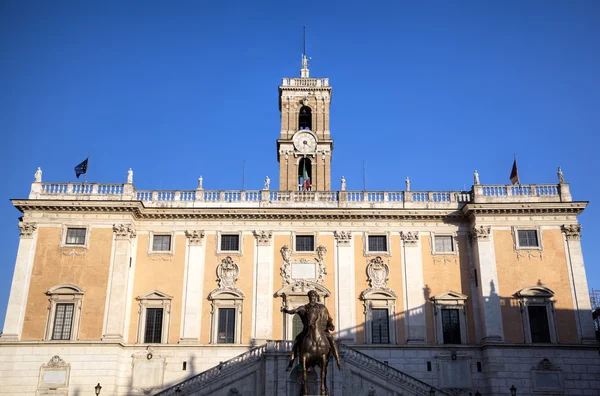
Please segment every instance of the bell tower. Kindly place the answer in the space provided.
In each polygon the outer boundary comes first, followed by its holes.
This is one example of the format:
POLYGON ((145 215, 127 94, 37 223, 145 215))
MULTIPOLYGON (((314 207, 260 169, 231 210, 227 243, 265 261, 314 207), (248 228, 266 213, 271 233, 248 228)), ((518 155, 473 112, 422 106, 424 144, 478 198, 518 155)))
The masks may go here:
POLYGON ((330 136, 330 117, 331 89, 328 78, 310 78, 307 58, 304 53, 302 60, 302 67, 299 78, 283 78, 282 84, 279 88, 279 109, 281 113, 281 127, 280 136, 277 141, 278 159, 280 170, 280 190, 287 191, 299 190, 304 191, 331 191, 330 176, 330 169, 333 146, 333 141, 330 136))

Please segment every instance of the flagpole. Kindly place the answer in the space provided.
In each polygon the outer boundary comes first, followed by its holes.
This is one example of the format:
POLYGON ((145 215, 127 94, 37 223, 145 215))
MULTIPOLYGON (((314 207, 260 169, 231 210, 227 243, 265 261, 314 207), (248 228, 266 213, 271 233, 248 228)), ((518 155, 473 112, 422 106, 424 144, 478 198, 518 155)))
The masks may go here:
POLYGON ((84 174, 84 179, 83 184, 86 184, 87 170, 89 168, 89 164, 90 152, 88 152, 88 156, 86 160, 87 161, 86 172, 84 174))

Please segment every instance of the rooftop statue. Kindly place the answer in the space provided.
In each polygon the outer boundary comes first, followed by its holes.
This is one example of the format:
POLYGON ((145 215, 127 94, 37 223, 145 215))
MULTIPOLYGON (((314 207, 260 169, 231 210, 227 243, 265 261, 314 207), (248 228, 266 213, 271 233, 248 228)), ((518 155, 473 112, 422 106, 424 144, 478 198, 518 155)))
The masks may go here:
POLYGON ((342 368, 336 344, 331 333, 335 328, 333 321, 325 305, 318 302, 318 293, 311 289, 308 293, 309 303, 292 310, 286 308, 282 308, 283 312, 289 314, 298 314, 300 317, 304 326, 303 331, 297 335, 292 350, 288 367, 288 371, 291 370, 297 355, 302 366, 303 375, 301 395, 308 395, 307 378, 307 369, 317 366, 321 367, 321 396, 329 395, 326 383, 327 368, 328 362, 333 353, 340 371, 342 368))

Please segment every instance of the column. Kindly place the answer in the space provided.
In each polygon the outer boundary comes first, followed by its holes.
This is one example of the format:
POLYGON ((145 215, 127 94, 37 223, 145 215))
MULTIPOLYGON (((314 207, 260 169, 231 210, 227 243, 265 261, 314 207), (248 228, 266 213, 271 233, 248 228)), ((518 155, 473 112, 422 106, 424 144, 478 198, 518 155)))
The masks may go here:
POLYGON ((273 240, 271 231, 252 231, 256 241, 255 268, 255 283, 253 311, 253 332, 252 337, 256 343, 261 344, 272 337, 273 309, 273 279, 274 251, 273 240))
POLYGON ((3 332, 0 336, 0 342, 8 342, 19 341, 21 336, 23 325, 32 271, 37 238, 36 227, 38 226, 34 223, 27 223, 21 222, 18 224, 20 232, 20 239, 12 283, 4 325, 3 332))
POLYGON ((125 342, 125 331, 127 298, 130 272, 130 264, 132 248, 132 239, 137 235, 131 224, 121 224, 112 226, 115 236, 113 244, 111 271, 109 278, 107 294, 107 308, 105 314, 105 329, 102 341, 113 342, 125 342))
POLYGON ((426 324, 423 269, 422 254, 419 232, 401 232, 404 271, 403 276, 403 283, 405 306, 405 323, 407 344, 425 344, 426 340, 426 324))
POLYGON ((566 252, 569 275, 576 314, 576 319, 579 338, 581 343, 596 343, 595 332, 594 326, 591 317, 591 306, 580 240, 581 234, 581 224, 574 224, 572 225, 564 225, 562 228, 565 238, 566 252))
POLYGON ((336 290, 335 289, 337 303, 336 312, 337 319, 336 330, 337 338, 348 343, 356 343, 356 312, 355 281, 354 275, 355 269, 354 245, 351 231, 335 231, 334 235, 336 242, 336 248, 334 253, 336 290))
POLYGON ((500 298, 493 237, 490 226, 477 225, 473 225, 470 231, 472 242, 474 263, 478 273, 479 282, 478 295, 481 323, 481 330, 482 342, 486 343, 496 343, 504 341, 502 317, 501 312, 500 298))
POLYGON ((182 316, 182 329, 179 344, 198 344, 200 341, 201 321, 202 315, 202 304, 204 300, 203 291, 206 248, 203 242, 205 235, 204 231, 198 230, 184 232, 188 240, 187 247, 184 280, 182 316))

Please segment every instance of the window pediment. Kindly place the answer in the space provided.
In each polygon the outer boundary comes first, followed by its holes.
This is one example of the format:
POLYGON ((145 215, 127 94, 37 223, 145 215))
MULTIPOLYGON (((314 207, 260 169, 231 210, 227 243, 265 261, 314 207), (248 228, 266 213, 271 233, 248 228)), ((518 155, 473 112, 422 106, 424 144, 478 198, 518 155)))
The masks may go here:
POLYGON ((464 303, 468 298, 468 296, 462 294, 457 292, 450 291, 446 291, 446 292, 441 293, 430 298, 431 301, 441 303, 454 301, 464 303))
POLYGON ((162 292, 157 290, 156 290, 151 291, 151 292, 141 295, 136 298, 138 300, 171 300, 173 297, 162 292))
POLYGON ((275 295, 276 297, 289 296, 298 296, 296 295, 306 296, 309 290, 315 290, 320 296, 329 297, 331 294, 329 290, 320 284, 312 281, 306 280, 300 280, 286 285, 276 292, 275 295))
POLYGON ((387 288, 385 289, 367 289, 361 292, 360 297, 362 300, 385 300, 396 299, 397 295, 392 289, 387 288))
POLYGON ((48 295, 81 295, 85 293, 84 290, 74 285, 70 284, 64 284, 60 285, 57 285, 49 289, 46 293, 48 295))
POLYGON ((214 300, 221 299, 219 300, 232 299, 243 299, 244 297, 242 291, 237 289, 216 289, 210 293, 208 297, 209 300, 214 300))
POLYGON ((527 287, 522 289, 515 293, 515 297, 541 297, 550 298, 554 296, 554 292, 547 287, 538 285, 538 286, 527 287))

